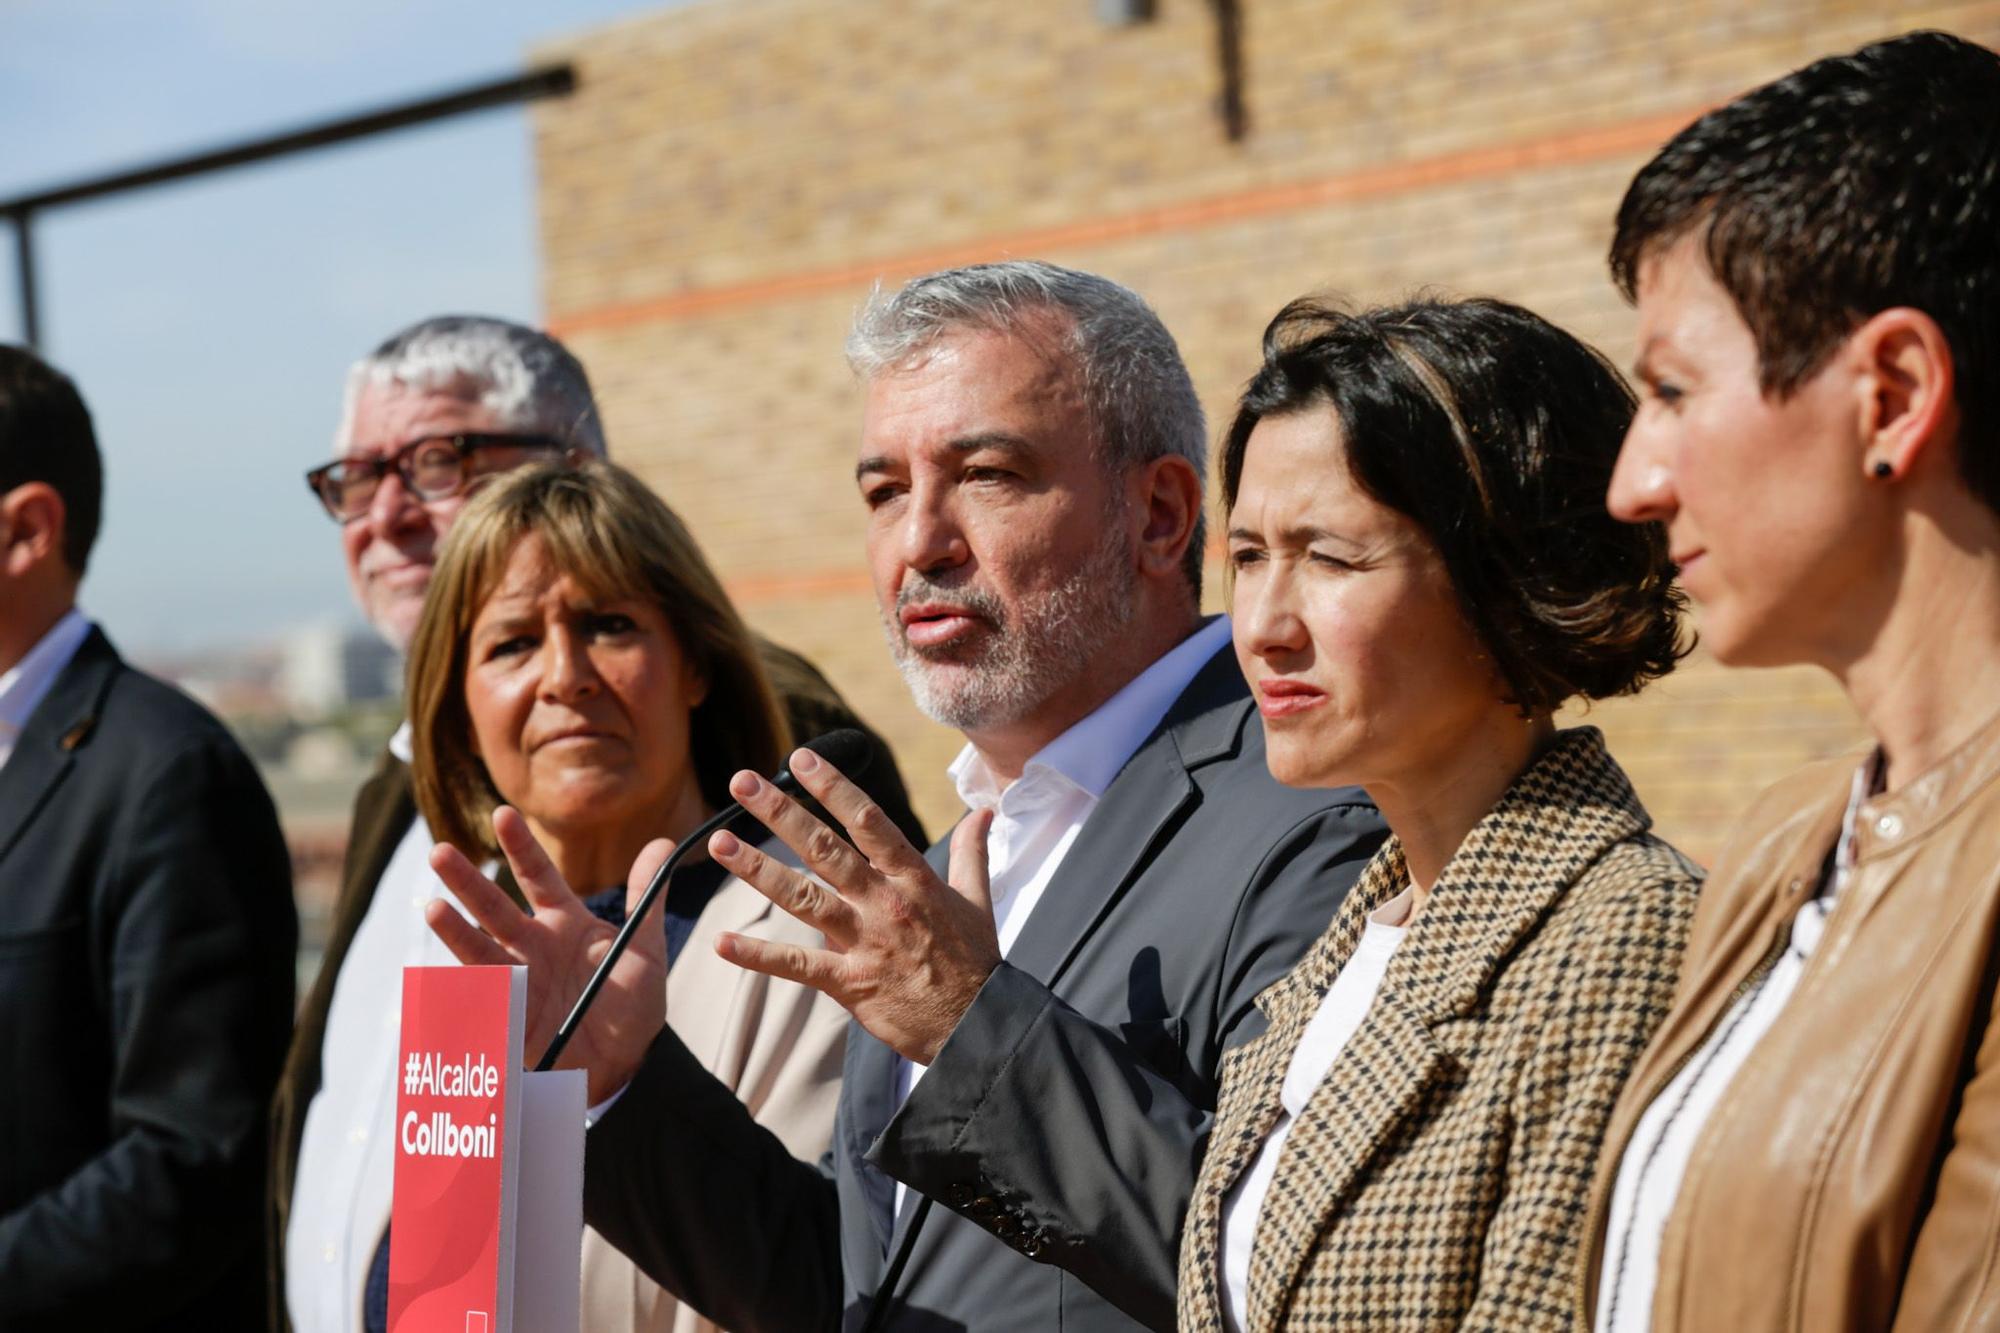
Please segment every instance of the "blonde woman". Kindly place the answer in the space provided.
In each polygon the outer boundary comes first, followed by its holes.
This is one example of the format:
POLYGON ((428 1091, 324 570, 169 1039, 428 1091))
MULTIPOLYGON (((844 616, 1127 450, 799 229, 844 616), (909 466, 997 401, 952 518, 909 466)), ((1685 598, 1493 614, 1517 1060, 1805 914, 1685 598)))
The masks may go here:
MULTIPOLYGON (((613 923, 623 922, 627 870, 654 839, 678 840, 728 800, 726 781, 737 769, 774 770, 792 740, 753 639, 680 520, 636 478, 607 462, 525 468, 488 484, 462 512, 440 557, 411 649, 408 685, 417 801, 436 838, 479 862, 501 861, 493 811, 504 804, 535 836, 569 884, 596 888, 584 904, 613 923)), ((821 939, 710 861, 682 868, 661 905, 668 958, 667 1025, 797 1157, 816 1159, 829 1142, 846 1030, 845 1011, 810 989, 735 968, 716 956, 711 940, 721 930, 816 947, 821 939)), ((584 1327, 607 1333, 684 1333, 715 1328, 647 1278, 592 1230, 584 1244, 584 1327)))

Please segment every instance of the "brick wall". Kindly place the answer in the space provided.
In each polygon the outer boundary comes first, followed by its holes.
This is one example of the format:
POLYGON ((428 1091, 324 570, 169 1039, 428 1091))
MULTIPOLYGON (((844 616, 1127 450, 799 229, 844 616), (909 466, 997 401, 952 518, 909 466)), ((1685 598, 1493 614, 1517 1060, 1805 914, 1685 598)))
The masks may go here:
MULTIPOLYGON (((1307 290, 1336 290, 1366 303, 1428 287, 1524 302, 1629 362, 1631 321, 1604 274, 1611 214, 1627 180, 1653 148, 1700 110, 1812 58, 1910 28, 1934 26, 2000 44, 2000 4, 1686 0, 1672 7, 1607 0, 1241 0, 1240 65, 1249 132, 1230 143, 1216 110, 1221 78, 1214 4, 1158 0, 1152 22, 1109 29, 1088 0, 708 0, 560 41, 540 53, 578 64, 580 91, 535 110, 547 316, 596 377, 617 457, 642 472, 685 515, 754 624, 813 658, 896 744, 926 820, 941 829, 957 810, 941 771, 958 741, 916 714, 886 657, 861 559, 862 512, 850 482, 860 403, 838 352, 849 318, 870 285, 974 259, 1029 255, 1105 273, 1145 293, 1180 339, 1214 423, 1256 363, 1257 333, 1282 301, 1307 290)), ((1860 740, 1839 692, 1811 671, 1727 672, 1699 656, 1645 696, 1594 710, 1667 835, 1704 860, 1747 797, 1784 771, 1860 740)))

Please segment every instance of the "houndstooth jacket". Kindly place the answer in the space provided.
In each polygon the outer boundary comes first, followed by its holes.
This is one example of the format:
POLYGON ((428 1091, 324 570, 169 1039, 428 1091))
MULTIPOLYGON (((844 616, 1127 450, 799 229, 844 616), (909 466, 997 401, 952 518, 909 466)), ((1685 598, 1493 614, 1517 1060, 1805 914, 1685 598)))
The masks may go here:
MULTIPOLYGON (((1669 1005, 1701 872, 1648 830, 1651 821, 1594 728, 1568 729, 1467 835, 1395 953, 1370 1011, 1293 1126, 1257 1224, 1247 1292, 1247 1330, 1568 1329, 1579 1306, 1575 1258, 1600 1142, 1621 1085, 1669 1005)), ((1185 1227, 1180 1261, 1179 1318, 1183 1331, 1222 1329, 1220 1227, 1224 1201, 1279 1118, 1281 1084, 1305 1028, 1362 934, 1366 917, 1408 883, 1399 843, 1392 837, 1366 870, 1327 931, 1290 974, 1257 998, 1271 1026, 1223 1061, 1217 1117, 1185 1227)))

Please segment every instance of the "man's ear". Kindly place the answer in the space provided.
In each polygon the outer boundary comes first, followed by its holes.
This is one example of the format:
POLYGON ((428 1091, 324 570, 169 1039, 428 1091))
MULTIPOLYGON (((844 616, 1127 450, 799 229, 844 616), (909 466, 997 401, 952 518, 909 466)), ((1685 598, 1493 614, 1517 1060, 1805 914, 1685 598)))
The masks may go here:
POLYGON ((1858 463, 1872 480, 1885 481, 1906 477, 1916 468, 1941 462, 1950 468, 1959 419, 1955 388, 1955 368, 1948 340, 1934 319, 1915 308, 1895 307, 1875 314, 1850 336, 1845 355, 1855 370, 1864 457, 1858 463))
POLYGON ((1140 466, 1133 484, 1139 499, 1143 520, 1137 543, 1137 557, 1141 574, 1156 577, 1178 575, 1206 501, 1201 481, 1190 461, 1177 455, 1163 455, 1140 466))
POLYGON ((0 573, 19 578, 47 560, 62 560, 67 513, 63 498, 53 487, 43 482, 28 482, 0 495, 0 573))

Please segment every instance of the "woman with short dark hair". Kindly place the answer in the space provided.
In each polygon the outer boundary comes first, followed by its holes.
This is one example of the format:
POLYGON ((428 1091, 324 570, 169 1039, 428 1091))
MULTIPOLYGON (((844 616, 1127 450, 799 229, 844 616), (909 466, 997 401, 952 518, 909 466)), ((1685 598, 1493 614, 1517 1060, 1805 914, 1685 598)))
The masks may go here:
POLYGON ((1184 1233, 1180 1298, 1183 1329, 1555 1327, 1567 1320, 1590 1167, 1625 1073, 1669 1003, 1699 872, 1647 829, 1651 822, 1594 728, 1557 729, 1552 716, 1567 701, 1629 694, 1670 669, 1686 648, 1662 532, 1611 520, 1601 502, 1633 406, 1630 393, 1600 355, 1526 310, 1500 302, 1425 300, 1353 315, 1307 300, 1286 307, 1266 330, 1265 356, 1228 433, 1223 463, 1236 648, 1263 715, 1271 771, 1288 785, 1365 785, 1393 833, 1299 967, 1259 999, 1271 1027, 1225 1061, 1217 1115, 1184 1233))
POLYGON ((1715 864, 1691 936, 1684 984, 1611 1119, 1577 1296, 1606 1333, 2000 1329, 2000 538, 2000 53, 1932 31, 1816 61, 1695 120, 1638 173, 1621 204, 1612 250, 1613 275, 1638 309, 1642 404, 1609 497, 1620 516, 1667 529, 1713 656, 1725 665, 1820 667, 1837 681, 1873 743, 1790 775, 1751 802, 1715 864))

